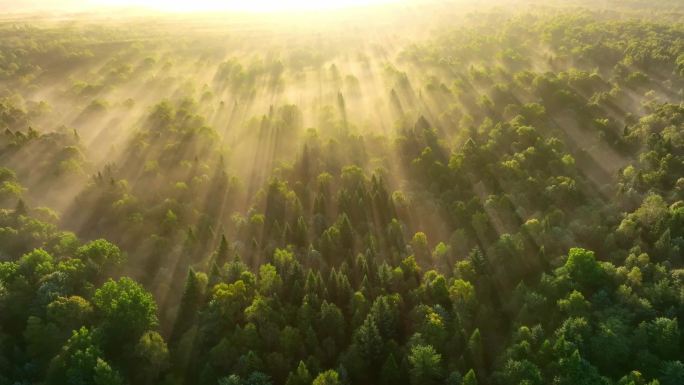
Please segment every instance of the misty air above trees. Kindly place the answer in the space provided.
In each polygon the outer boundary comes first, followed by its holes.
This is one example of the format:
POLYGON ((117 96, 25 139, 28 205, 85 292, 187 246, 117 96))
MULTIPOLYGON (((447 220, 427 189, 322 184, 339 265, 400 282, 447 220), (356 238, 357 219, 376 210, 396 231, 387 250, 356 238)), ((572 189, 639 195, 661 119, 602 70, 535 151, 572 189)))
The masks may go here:
POLYGON ((131 14, 12 15, 0 20, 0 384, 385 385, 409 383, 413 385, 684 385, 684 154, 684 4, 677 0, 591 2, 491 3, 447 2, 350 10, 304 17, 131 14))

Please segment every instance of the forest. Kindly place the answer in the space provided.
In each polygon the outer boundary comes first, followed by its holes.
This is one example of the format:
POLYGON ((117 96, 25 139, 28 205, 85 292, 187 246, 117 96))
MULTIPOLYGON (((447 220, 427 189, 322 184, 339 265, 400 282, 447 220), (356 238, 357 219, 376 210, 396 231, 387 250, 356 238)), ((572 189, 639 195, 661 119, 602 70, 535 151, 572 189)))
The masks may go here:
POLYGON ((680 0, 465 1, 444 0, 304 12, 211 13, 85 10, 0 12, 0 385, 684 385, 684 243, 684 2, 680 0))

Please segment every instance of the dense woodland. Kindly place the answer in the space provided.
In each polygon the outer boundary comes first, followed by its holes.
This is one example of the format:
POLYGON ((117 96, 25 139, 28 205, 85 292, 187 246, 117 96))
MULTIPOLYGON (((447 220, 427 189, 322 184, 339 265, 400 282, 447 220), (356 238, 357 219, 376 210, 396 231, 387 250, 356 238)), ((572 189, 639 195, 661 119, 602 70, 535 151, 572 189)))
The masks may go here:
POLYGON ((116 19, 100 15, 72 15, 63 19, 15 17, 0 22, 0 384, 198 385, 435 385, 684 385, 684 193, 684 4, 680 1, 606 1, 532 5, 406 8, 383 15, 340 15, 331 20, 281 21, 260 18, 231 22, 215 17, 188 20, 178 15, 116 19))

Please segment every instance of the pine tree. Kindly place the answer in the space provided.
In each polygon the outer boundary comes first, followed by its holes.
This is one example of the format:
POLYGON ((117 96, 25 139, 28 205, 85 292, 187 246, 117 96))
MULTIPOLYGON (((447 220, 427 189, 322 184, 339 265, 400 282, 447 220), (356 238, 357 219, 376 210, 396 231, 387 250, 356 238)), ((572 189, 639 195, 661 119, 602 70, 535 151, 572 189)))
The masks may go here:
POLYGON ((383 365, 381 370, 380 377, 380 385, 393 385, 397 384, 401 382, 401 372, 399 367, 393 354, 390 354, 383 365))
POLYGON ((369 316, 355 333, 354 341, 358 348, 361 355, 366 361, 369 366, 376 365, 381 356, 383 348, 383 341, 376 324, 373 318, 369 316))
POLYGON ((170 341, 175 342, 192 326, 196 319, 197 314, 202 302, 204 294, 206 282, 206 275, 203 281, 193 269, 189 269, 186 279, 185 285, 176 319, 171 336, 170 341))
POLYGON ((478 385, 478 381, 474 371, 473 369, 470 369, 463 378, 463 380, 462 384, 465 385, 478 385))
POLYGON ((227 240, 226 241, 225 235, 222 235, 214 258, 215 263, 220 267, 224 265, 227 261, 229 256, 229 252, 230 252, 227 240))
POLYGON ((300 361, 298 366, 295 372, 291 372, 288 376, 286 383, 286 385, 310 385, 312 382, 312 377, 310 374, 306 365, 303 361, 300 361))

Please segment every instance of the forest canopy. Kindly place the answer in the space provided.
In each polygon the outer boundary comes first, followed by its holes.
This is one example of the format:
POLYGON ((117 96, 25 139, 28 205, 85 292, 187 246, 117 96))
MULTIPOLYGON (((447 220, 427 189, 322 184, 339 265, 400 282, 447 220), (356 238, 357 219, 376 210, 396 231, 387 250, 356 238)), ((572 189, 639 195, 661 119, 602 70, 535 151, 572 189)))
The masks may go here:
POLYGON ((440 385, 684 385, 684 4, 680 1, 456 1, 411 3, 289 13, 171 13, 123 8, 41 10, 28 3, 0 17, 0 385, 192 385, 440 385))

